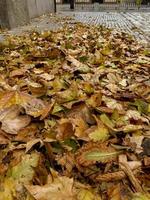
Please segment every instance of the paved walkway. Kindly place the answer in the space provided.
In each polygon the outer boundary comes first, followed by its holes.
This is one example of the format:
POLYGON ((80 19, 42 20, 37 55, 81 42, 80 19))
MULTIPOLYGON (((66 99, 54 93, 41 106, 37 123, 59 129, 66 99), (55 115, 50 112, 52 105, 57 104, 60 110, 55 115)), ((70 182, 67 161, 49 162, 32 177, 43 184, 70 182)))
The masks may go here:
MULTIPOLYGON (((132 35, 140 42, 145 43, 149 45, 150 43, 150 12, 71 12, 67 11, 69 12, 60 12, 55 15, 50 14, 36 19, 32 20, 32 23, 26 26, 16 28, 8 32, 5 32, 6 36, 8 34, 20 34, 23 32, 31 30, 38 30, 42 31, 47 30, 55 30, 63 26, 64 23, 72 23, 78 21, 85 23, 97 25, 103 25, 109 28, 114 28, 118 30, 127 32, 132 35)), ((0 34, 0 41, 3 37, 2 33, 0 34)))
POLYGON ((70 12, 66 15, 71 16, 72 16, 78 21, 85 23, 97 25, 103 25, 109 28, 114 28, 118 30, 127 32, 135 37, 138 41, 143 41, 141 42, 147 41, 148 44, 150 41, 150 12, 144 12, 146 13, 140 12, 126 12, 128 13, 120 12, 70 12))

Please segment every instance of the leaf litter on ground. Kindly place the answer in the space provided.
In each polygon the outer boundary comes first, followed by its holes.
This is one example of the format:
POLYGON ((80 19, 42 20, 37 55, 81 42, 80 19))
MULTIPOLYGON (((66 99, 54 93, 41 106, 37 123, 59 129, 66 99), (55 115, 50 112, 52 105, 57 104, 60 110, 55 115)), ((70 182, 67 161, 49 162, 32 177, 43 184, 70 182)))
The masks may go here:
POLYGON ((62 200, 66 199, 75 200, 146 200, 150 199, 150 151, 150 63, 149 50, 139 44, 129 35, 102 27, 91 26, 79 23, 74 23, 56 31, 48 31, 40 33, 35 31, 19 36, 9 36, 7 40, 0 43, 0 120, 1 124, 0 135, 0 200, 49 200, 62 200))

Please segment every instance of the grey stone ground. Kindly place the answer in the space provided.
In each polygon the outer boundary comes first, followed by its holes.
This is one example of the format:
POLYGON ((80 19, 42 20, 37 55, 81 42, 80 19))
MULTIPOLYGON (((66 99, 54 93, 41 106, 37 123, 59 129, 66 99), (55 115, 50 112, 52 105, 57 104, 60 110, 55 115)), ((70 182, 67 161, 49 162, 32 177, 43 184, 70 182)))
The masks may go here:
POLYGON ((75 13, 70 12, 69 15, 70 16, 72 15, 78 21, 85 23, 97 25, 103 25, 109 28, 114 28, 118 30, 127 32, 132 35, 139 41, 143 42, 147 41, 147 43, 150 42, 150 12, 144 12, 146 13, 140 12, 126 12, 128 13, 120 12, 73 12, 75 13))
MULTIPOLYGON (((36 29, 41 31, 48 30, 55 30, 61 27, 62 27, 65 22, 72 23, 75 21, 79 21, 85 23, 97 25, 103 25, 109 28, 114 28, 118 30, 127 32, 132 35, 140 42, 145 43, 149 45, 150 43, 150 12, 134 12, 136 11, 128 12, 113 11, 105 12, 94 12, 84 11, 80 12, 74 11, 75 12, 70 11, 64 12, 66 11, 60 11, 55 15, 51 15, 51 14, 43 16, 39 18, 32 20, 32 23, 26 26, 21 27, 10 30, 12 31, 5 32, 5 35, 10 34, 20 34, 23 32, 36 29), (74 20, 71 20, 70 17, 74 18, 74 20)), ((0 34, 0 41, 3 37, 2 33, 0 34)))

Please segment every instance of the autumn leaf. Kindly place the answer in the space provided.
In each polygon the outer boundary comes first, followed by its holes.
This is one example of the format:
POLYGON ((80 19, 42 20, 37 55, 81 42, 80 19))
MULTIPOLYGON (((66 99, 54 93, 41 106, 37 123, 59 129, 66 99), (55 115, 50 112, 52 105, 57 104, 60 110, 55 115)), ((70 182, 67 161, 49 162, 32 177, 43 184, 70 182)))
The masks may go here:
POLYGON ((139 200, 150 199, 148 194, 149 176, 148 172, 149 164, 149 131, 150 117, 149 56, 149 49, 139 44, 128 34, 108 29, 103 26, 93 26, 77 22, 68 16, 63 16, 50 14, 46 16, 53 24, 59 23, 65 25, 61 29, 53 31, 34 31, 15 36, 8 34, 6 41, 0 43, 0 143, 0 200, 45 200, 49 199, 56 200, 105 200, 109 199, 114 200, 139 200), (122 171, 120 167, 121 159, 128 163, 131 169, 122 171), (147 193, 132 193, 135 188, 138 192, 146 189, 147 193), (139 183, 138 189, 136 186, 137 178, 139 183))
POLYGON ((56 136, 58 140, 64 140, 70 138, 72 135, 73 137, 74 131, 73 126, 70 120, 66 119, 61 119, 61 121, 60 121, 58 126, 57 129, 57 136, 56 136))
POLYGON ((75 82, 73 83, 72 84, 69 89, 66 90, 58 93, 57 94, 59 98, 58 101, 61 103, 69 102, 74 100, 78 98, 78 89, 76 83, 75 82))
POLYGON ((101 200, 101 197, 89 189, 82 189, 82 188, 78 190, 77 196, 77 200, 101 200))
POLYGON ((30 185, 26 185, 26 187, 30 194, 37 200, 50 200, 48 199, 55 200, 62 200, 66 199, 71 200, 75 200, 74 194, 73 191, 73 179, 71 179, 67 177, 59 177, 55 179, 54 179, 53 183, 43 186, 30 185))
POLYGON ((112 161, 117 160, 118 155, 123 151, 117 151, 113 148, 109 146, 108 148, 105 143, 98 142, 96 143, 89 143, 83 146, 82 148, 77 151, 76 159, 78 164, 82 166, 90 166, 98 162, 103 163, 107 163, 112 161))
POLYGON ((43 102, 39 99, 37 99, 23 92, 14 91, 10 91, 8 92, 1 92, 0 95, 0 109, 8 108, 13 105, 16 105, 21 106, 25 109, 27 114, 32 116, 37 117, 41 115, 45 106, 43 102))
POLYGON ((25 127, 30 123, 31 119, 29 116, 17 116, 13 119, 10 119, 8 118, 1 121, 2 122, 2 126, 1 129, 8 133, 13 134, 17 134, 19 130, 20 132, 20 130, 25 127))
POLYGON ((29 196, 28 195, 25 191, 23 187, 23 184, 25 184, 29 183, 32 179, 34 175, 34 171, 33 168, 37 167, 39 158, 39 154, 35 153, 30 154, 32 155, 26 155, 22 156, 22 158, 21 162, 9 169, 3 183, 2 188, 4 189, 0 190, 0 200, 9 199, 7 200, 12 200, 16 197, 17 199, 17 195, 29 196), (18 188, 20 188, 20 189, 18 192, 18 188))
POLYGON ((2 126, 1 129, 8 133, 13 134, 17 134, 19 130, 20 131, 23 128, 27 126, 31 121, 31 120, 30 116, 24 115, 20 115, 20 108, 17 106, 12 106, 9 108, 7 108, 2 111, 1 110, 0 117, 0 121, 2 122, 2 126))
POLYGON ((126 133, 133 132, 138 130, 142 130, 142 126, 140 125, 136 125, 128 124, 130 125, 126 125, 123 129, 124 132, 126 133))
POLYGON ((113 99, 103 96, 102 99, 102 101, 104 101, 107 107, 111 109, 116 109, 120 111, 124 110, 123 109, 122 105, 119 103, 114 99, 113 99))
POLYGON ((114 127, 114 123, 110 120, 106 114, 102 114, 100 117, 101 120, 108 128, 113 129, 114 127))
POLYGON ((98 141, 102 141, 102 142, 107 140, 109 137, 109 132, 107 128, 105 127, 97 127, 99 128, 95 128, 97 129, 89 134, 90 140, 91 138, 94 142, 98 141))
POLYGON ((119 152, 116 151, 112 152, 98 151, 92 151, 85 154, 85 159, 90 160, 102 162, 106 162, 118 156, 119 153, 120 155, 121 151, 119 152))
POLYGON ((134 194, 134 198, 133 196, 132 200, 149 200, 150 199, 150 195, 148 194, 134 194))
POLYGON ((140 99, 137 99, 134 104, 135 105, 137 106, 138 110, 140 113, 144 113, 147 114, 148 110, 148 103, 145 102, 140 99))
POLYGON ((82 63, 73 57, 69 55, 66 59, 70 62, 72 63, 75 68, 74 70, 77 70, 81 73, 86 73, 90 72, 90 68, 85 64, 82 63))
POLYGON ((100 93, 96 93, 91 96, 87 101, 87 104, 90 106, 95 108, 96 107, 100 106, 101 105, 102 97, 101 93, 99 92, 100 93))
POLYGON ((37 167, 39 158, 39 154, 37 153, 33 153, 30 155, 31 154, 27 154, 23 156, 22 155, 22 159, 20 163, 19 163, 15 166, 8 170, 7 177, 8 178, 10 178, 14 180, 15 182, 15 180, 20 182, 21 183, 27 184, 30 180, 32 180, 34 173, 34 168, 37 167))

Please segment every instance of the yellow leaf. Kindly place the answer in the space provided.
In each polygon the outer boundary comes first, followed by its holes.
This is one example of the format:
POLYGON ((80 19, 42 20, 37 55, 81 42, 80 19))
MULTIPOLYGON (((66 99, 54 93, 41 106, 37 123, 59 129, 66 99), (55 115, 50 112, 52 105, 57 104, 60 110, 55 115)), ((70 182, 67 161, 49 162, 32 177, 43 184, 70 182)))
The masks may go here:
POLYGON ((113 123, 108 117, 106 114, 102 114, 100 117, 101 121, 108 127, 111 129, 115 128, 114 127, 114 124, 113 123))
POLYGON ((78 192, 77 196, 77 200, 101 200, 101 197, 97 194, 96 194, 92 191, 88 189, 80 189, 78 192))
POLYGON ((0 110, 5 108, 9 108, 10 106, 17 105, 21 106, 25 109, 27 114, 33 116, 33 117, 37 117, 41 115, 42 114, 45 107, 44 102, 43 104, 42 100, 38 99, 35 98, 30 95, 27 94, 23 92, 15 91, 10 91, 6 92, 1 92, 0 95, 0 110))
POLYGON ((109 132, 107 128, 105 127, 98 127, 96 130, 89 134, 90 140, 91 138, 94 142, 99 141, 106 141, 109 137, 109 132))
POLYGON ((133 199, 131 200, 149 200, 150 199, 150 195, 149 194, 145 194, 135 193, 133 199))

